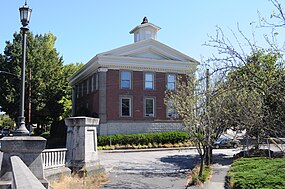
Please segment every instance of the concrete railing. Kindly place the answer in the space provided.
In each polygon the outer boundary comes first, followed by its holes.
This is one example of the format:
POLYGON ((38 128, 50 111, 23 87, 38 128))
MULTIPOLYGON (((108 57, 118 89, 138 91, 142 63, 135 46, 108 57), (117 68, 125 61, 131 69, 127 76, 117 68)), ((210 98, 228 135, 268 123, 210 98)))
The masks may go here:
POLYGON ((21 159, 17 156, 12 156, 11 159, 12 170, 13 176, 12 189, 45 189, 45 188, 42 184, 31 171, 21 159))
POLYGON ((64 166, 65 166, 66 153, 67 149, 65 148, 60 148, 56 149, 46 149, 42 152, 42 156, 43 164, 44 169, 53 168, 64 166))

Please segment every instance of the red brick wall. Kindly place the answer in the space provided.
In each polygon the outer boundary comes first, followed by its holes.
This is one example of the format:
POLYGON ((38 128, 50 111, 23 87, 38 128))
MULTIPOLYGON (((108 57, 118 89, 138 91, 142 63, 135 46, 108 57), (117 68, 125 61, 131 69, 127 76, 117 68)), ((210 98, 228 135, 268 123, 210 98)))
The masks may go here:
MULTIPOLYGON (((82 94, 82 82, 79 85, 80 90, 79 91, 79 98, 76 97, 76 115, 80 114, 80 112, 78 112, 82 110, 82 108, 86 108, 86 104, 88 103, 88 108, 87 108, 90 114, 90 115, 87 116, 94 116, 95 114, 99 114, 99 92, 100 91, 96 90, 96 79, 95 75, 97 74, 95 74, 93 75, 95 79, 93 85, 94 83, 94 89, 92 93, 92 76, 89 77, 85 80, 83 81, 84 83, 84 88, 83 97, 82 94), (87 94, 87 79, 90 79, 89 80, 89 94, 87 94)), ((77 88, 76 91, 77 93, 77 88)))
POLYGON ((155 90, 144 90, 144 72, 140 71, 132 71, 132 89, 120 89, 120 70, 108 70, 107 75, 107 120, 166 120, 166 107, 164 104, 164 94, 166 83, 166 73, 155 73, 155 90), (124 118, 120 117, 120 95, 127 95, 132 96, 132 117, 124 118), (155 97, 155 118, 149 117, 144 117, 144 97, 149 97, 155 97))
MULTIPOLYGON (((130 120, 134 121, 155 120, 166 120, 170 119, 166 117, 166 107, 164 103, 164 95, 167 83, 167 73, 159 73, 161 72, 154 73, 155 77, 154 82, 154 90, 144 90, 144 71, 132 71, 132 89, 120 89, 120 70, 110 70, 110 68, 107 72, 106 85, 106 89, 107 97, 106 95, 107 120, 130 120), (120 96, 124 96, 124 95, 132 97, 132 117, 120 117, 120 96), (155 117, 144 117, 144 97, 151 97, 155 98, 155 117)), ((79 93, 79 98, 76 98, 76 113, 77 115, 82 108, 86 108, 86 104, 88 103, 88 109, 91 115, 95 113, 99 114, 99 90, 95 90, 96 80, 94 83, 94 90, 92 93, 92 80, 91 82, 92 75, 88 79, 89 79, 89 94, 87 94, 87 83, 87 79, 82 82, 84 82, 84 96, 81 95, 81 83, 79 84, 80 88, 79 93)))

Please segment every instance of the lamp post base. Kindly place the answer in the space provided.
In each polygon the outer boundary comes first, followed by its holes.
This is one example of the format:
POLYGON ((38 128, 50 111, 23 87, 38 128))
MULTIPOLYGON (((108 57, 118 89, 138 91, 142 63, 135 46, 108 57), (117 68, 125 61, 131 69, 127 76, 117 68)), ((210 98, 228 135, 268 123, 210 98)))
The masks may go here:
POLYGON ((18 120, 19 121, 18 124, 19 125, 17 129, 14 131, 13 135, 16 136, 29 136, 29 132, 26 127, 25 124, 25 117, 19 117, 18 120))

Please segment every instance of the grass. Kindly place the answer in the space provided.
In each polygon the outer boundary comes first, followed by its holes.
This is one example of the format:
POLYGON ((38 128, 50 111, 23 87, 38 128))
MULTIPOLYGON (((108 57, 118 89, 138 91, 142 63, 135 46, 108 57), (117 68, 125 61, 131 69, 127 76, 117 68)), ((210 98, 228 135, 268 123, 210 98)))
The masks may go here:
POLYGON ((102 173, 100 174, 98 174, 90 176, 84 177, 80 177, 77 175, 68 176, 64 176, 58 181, 52 181, 50 184, 53 189, 99 189, 101 185, 106 184, 108 181, 108 179, 106 175, 102 173))
POLYGON ((268 159, 270 158, 243 158, 237 160, 232 164, 228 174, 230 182, 230 188, 233 189, 285 189, 285 158, 268 159))
POLYGON ((191 173, 188 178, 188 186, 195 185, 202 185, 202 183, 206 182, 210 177, 212 172, 212 168, 209 166, 205 166, 203 171, 202 176, 198 176, 200 170, 200 166, 198 165, 196 165, 194 169, 191 172, 191 173))

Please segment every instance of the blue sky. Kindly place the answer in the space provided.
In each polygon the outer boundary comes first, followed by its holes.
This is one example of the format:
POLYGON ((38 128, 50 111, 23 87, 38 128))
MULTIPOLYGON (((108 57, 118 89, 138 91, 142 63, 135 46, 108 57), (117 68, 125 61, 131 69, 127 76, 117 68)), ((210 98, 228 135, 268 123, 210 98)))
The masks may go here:
MULTIPOLYGON (((240 28, 247 36, 251 35, 253 26, 249 23, 254 22, 258 25, 258 11, 264 16, 269 17, 273 9, 273 5, 267 0, 146 0, 142 1, 126 0, 85 0, 81 1, 65 0, 27 0, 28 5, 33 9, 30 25, 30 30, 35 34, 53 33, 57 37, 56 48, 63 57, 66 64, 80 62, 85 63, 97 54, 106 51, 128 44, 133 43, 133 36, 129 34, 129 31, 141 23, 143 17, 147 15, 149 22, 162 27, 158 34, 158 40, 163 43, 184 53, 200 61, 202 56, 206 58, 213 53, 213 49, 201 45, 210 39, 207 35, 215 35, 216 26, 221 27, 229 37, 231 29, 237 32, 237 23, 239 23, 240 28)), ((19 19, 19 13, 18 8, 24 4, 24 0, 1 0, 1 5, 0 16, 2 19, 0 33, 0 52, 2 53, 4 49, 6 40, 11 40, 14 32, 18 31, 21 26, 19 19)), ((262 45, 265 45, 262 35, 269 32, 269 29, 260 28, 255 29, 257 41, 262 45)))

